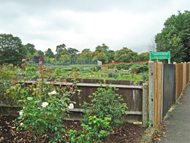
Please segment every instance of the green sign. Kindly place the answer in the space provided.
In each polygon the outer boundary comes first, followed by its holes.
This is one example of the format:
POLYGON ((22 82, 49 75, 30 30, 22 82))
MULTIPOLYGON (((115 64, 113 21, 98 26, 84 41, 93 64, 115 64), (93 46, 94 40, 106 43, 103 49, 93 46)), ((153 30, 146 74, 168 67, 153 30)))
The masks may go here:
POLYGON ((150 52, 150 59, 160 59, 161 60, 166 59, 170 59, 170 52, 150 52))

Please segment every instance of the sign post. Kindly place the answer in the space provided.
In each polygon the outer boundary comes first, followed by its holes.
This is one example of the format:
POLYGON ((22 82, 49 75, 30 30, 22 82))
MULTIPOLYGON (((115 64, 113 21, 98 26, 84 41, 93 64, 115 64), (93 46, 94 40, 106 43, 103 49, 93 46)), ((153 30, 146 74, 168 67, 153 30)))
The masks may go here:
POLYGON ((170 52, 150 52, 150 59, 155 59, 159 60, 157 59, 161 60, 168 59, 168 63, 170 64, 170 52))

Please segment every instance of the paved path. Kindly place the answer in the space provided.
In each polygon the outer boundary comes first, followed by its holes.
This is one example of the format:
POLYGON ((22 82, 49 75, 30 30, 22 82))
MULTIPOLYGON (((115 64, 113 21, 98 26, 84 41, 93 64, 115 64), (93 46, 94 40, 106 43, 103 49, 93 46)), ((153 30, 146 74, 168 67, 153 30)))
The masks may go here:
POLYGON ((184 92, 184 94, 178 105, 176 106, 172 112, 168 113, 168 118, 162 122, 166 125, 165 134, 166 135, 163 135, 168 137, 162 137, 160 141, 154 141, 151 143, 190 143, 190 84, 189 84, 184 92))

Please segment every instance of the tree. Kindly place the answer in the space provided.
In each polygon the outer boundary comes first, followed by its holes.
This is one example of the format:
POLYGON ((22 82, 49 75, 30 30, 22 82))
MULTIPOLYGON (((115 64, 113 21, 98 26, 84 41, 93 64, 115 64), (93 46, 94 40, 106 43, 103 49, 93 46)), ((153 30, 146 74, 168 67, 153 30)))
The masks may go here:
POLYGON ((22 63, 22 59, 26 57, 26 53, 27 53, 25 46, 22 45, 22 42, 20 38, 15 36, 15 37, 11 34, 0 34, 0 64, 7 63, 18 64, 22 63))
POLYGON ((115 61, 118 62, 127 62, 134 61, 138 61, 138 57, 137 59, 138 53, 135 52, 130 49, 126 48, 122 48, 124 49, 118 50, 116 51, 115 56, 115 61))
POLYGON ((104 64, 108 62, 108 58, 104 52, 99 52, 101 53, 97 52, 99 53, 95 56, 94 55, 93 61, 97 60, 102 61, 103 65, 104 64))
POLYGON ((74 48, 68 48, 67 50, 70 56, 72 57, 76 55, 78 53, 76 52, 80 52, 76 49, 74 48))
POLYGON ((173 15, 167 19, 165 23, 164 22, 164 27, 162 30, 162 32, 157 34, 155 40, 157 47, 157 51, 170 51, 171 53, 171 61, 182 62, 186 62, 190 61, 190 38, 190 12, 188 11, 183 12, 185 13, 181 13, 179 10, 178 15, 173 15))
POLYGON ((83 49, 81 53, 83 54, 87 54, 87 53, 91 52, 90 49, 83 49))
POLYGON ((24 45, 27 51, 28 52, 32 55, 34 55, 34 54, 36 51, 35 46, 33 44, 27 43, 28 44, 24 45))
POLYGON ((51 49, 49 47, 46 52, 45 50, 45 55, 49 58, 54 58, 54 55, 51 49))
POLYGON ((69 55, 61 55, 60 60, 61 63, 65 64, 69 64, 71 61, 71 59, 69 55))
POLYGON ((115 51, 111 50, 109 50, 107 54, 108 58, 108 62, 110 63, 110 62, 114 61, 115 53, 115 51))
POLYGON ((61 53, 61 55, 69 55, 69 51, 68 53, 67 49, 64 49, 61 53))
POLYGON ((150 56, 148 55, 150 55, 149 52, 145 52, 138 55, 138 61, 148 61, 150 56))
POLYGON ((44 52, 40 50, 35 50, 37 51, 33 54, 38 56, 39 55, 44 56, 44 52))
POLYGON ((40 50, 38 50, 38 55, 44 56, 44 52, 40 50))
POLYGON ((104 52, 106 55, 109 49, 109 47, 103 43, 101 47, 99 44, 96 48, 95 52, 97 52, 98 50, 99 53, 104 52))
POLYGON ((66 45, 64 44, 60 44, 62 45, 57 45, 56 48, 56 52, 58 53, 62 52, 63 49, 66 49, 66 45), (61 49, 61 50, 60 51, 60 49, 61 49))
POLYGON ((56 60, 59 60, 61 56, 64 51, 64 50, 68 50, 66 49, 66 45, 64 44, 60 44, 62 45, 57 45, 56 48, 56 55, 55 56, 56 60))

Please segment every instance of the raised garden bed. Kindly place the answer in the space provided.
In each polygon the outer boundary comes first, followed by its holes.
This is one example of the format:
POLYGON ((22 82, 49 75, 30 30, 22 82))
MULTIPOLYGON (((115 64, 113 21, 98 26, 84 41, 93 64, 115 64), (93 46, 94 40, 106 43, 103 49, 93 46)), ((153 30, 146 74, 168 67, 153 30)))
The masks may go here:
MULTIPOLYGON (((24 142, 31 143, 35 142, 34 136, 28 131, 22 130, 18 132, 16 130, 16 126, 14 122, 13 121, 17 118, 15 117, 5 116, 1 116, 0 119, 0 135, 1 143, 22 143, 24 142)), ((139 143, 146 128, 141 125, 136 125, 131 123, 125 122, 121 125, 109 135, 107 141, 104 143, 139 143)), ((67 131, 70 129, 80 130, 81 129, 80 122, 75 120, 72 121, 64 120, 63 123, 67 131)), ((49 138, 44 134, 43 136, 42 134, 41 140, 43 140, 46 136, 46 141, 44 142, 48 142, 49 138)), ((67 134, 63 133, 63 139, 67 138, 68 137, 67 134)), ((63 143, 67 142, 63 140, 62 143, 63 143)))

